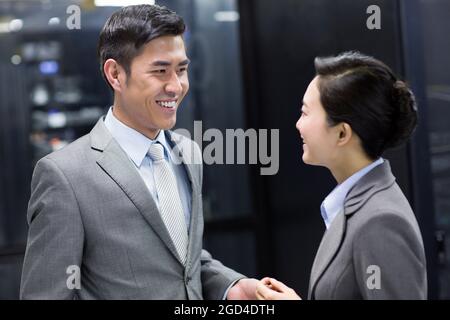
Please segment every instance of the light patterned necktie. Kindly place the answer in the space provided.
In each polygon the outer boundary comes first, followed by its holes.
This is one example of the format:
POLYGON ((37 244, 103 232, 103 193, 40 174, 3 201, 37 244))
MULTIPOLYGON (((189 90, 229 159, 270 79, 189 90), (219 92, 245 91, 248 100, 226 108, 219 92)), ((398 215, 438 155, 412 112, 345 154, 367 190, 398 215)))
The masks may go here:
POLYGON ((159 142, 151 144, 148 153, 153 161, 153 168, 155 185, 159 201, 159 207, 161 216, 170 235, 181 261, 185 264, 187 255, 188 237, 187 228, 183 210, 175 176, 169 164, 165 159, 163 146, 159 142))

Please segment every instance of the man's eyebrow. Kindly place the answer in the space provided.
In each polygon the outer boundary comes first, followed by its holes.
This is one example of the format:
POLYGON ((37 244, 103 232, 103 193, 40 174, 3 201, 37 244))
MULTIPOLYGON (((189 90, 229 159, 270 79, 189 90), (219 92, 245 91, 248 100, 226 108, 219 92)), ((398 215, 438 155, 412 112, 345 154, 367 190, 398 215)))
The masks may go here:
MULTIPOLYGON (((160 60, 156 60, 150 65, 155 66, 169 66, 172 64, 168 61, 160 60)), ((186 59, 184 60, 177 65, 181 66, 188 65, 190 62, 190 60, 188 59, 186 59)))
POLYGON ((190 62, 190 60, 189 59, 187 59, 183 60, 183 61, 179 63, 179 67, 180 66, 188 65, 190 62))
POLYGON ((150 65, 155 66, 170 66, 171 64, 171 63, 167 61, 166 61, 159 60, 155 61, 150 65))

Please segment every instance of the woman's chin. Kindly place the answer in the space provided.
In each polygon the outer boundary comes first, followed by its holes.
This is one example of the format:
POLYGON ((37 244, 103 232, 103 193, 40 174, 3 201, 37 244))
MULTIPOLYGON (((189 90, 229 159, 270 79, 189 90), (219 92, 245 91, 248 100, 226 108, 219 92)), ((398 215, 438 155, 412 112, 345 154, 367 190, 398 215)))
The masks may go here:
POLYGON ((311 159, 310 158, 306 152, 304 152, 302 158, 303 162, 308 165, 319 165, 316 163, 311 159))
POLYGON ((310 164, 307 154, 304 152, 302 156, 302 161, 306 164, 310 164))

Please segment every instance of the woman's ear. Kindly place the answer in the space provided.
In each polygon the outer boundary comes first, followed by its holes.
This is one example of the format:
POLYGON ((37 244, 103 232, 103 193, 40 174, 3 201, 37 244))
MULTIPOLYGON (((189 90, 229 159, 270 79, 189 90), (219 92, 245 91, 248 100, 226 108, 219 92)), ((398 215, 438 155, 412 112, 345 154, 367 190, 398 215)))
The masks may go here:
POLYGON ((338 125, 338 135, 339 133, 338 141, 338 145, 342 146, 348 144, 348 143, 351 139, 353 134, 352 128, 346 123, 342 123, 338 125))
POLYGON ((115 59, 107 59, 104 64, 104 73, 106 77, 112 88, 116 91, 121 92, 121 82, 119 78, 119 76, 122 71, 120 66, 115 59))

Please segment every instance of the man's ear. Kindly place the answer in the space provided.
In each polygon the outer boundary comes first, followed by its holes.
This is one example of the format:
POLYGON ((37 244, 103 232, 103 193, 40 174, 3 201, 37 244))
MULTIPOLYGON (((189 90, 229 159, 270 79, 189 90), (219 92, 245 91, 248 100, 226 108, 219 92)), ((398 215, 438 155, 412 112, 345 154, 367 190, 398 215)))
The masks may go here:
POLYGON ((338 145, 342 146, 345 145, 351 140, 353 133, 352 129, 349 124, 348 124, 344 122, 338 125, 338 145))
POLYGON ((124 71, 122 67, 118 64, 116 60, 112 59, 107 59, 104 64, 103 69, 104 69, 104 73, 108 81, 112 88, 116 91, 121 92, 122 90, 121 82, 122 74, 124 71))

